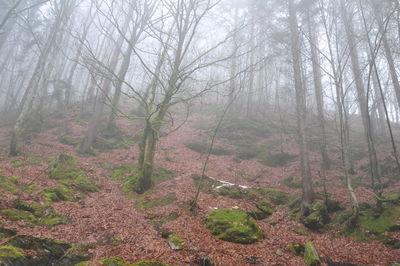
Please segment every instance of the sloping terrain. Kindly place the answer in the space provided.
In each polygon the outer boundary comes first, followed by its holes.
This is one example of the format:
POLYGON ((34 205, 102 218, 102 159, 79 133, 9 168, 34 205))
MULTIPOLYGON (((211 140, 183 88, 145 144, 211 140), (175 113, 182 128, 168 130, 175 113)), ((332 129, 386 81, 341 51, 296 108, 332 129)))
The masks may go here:
MULTIPOLYGON (((206 172, 208 183, 204 185, 194 212, 188 210, 196 192, 196 176, 200 175, 206 155, 202 151, 212 127, 204 125, 204 119, 197 117, 176 131, 161 138, 156 157, 156 164, 159 169, 159 176, 153 189, 141 195, 128 191, 123 182, 133 170, 138 154, 137 137, 140 133, 140 126, 125 120, 118 121, 118 125, 128 138, 121 141, 129 147, 105 145, 100 139, 99 152, 94 156, 81 156, 76 153, 75 146, 83 136, 87 122, 72 112, 68 119, 52 118, 49 127, 32 138, 24 147, 25 156, 11 157, 4 156, 9 142, 10 127, 0 127, 0 194, 0 228, 14 230, 17 235, 0 235, 0 246, 17 237, 24 235, 61 241, 83 250, 87 259, 119 258, 131 263, 142 261, 156 261, 172 265, 200 265, 211 262, 217 265, 304 265, 303 257, 296 255, 288 248, 288 244, 304 244, 311 240, 320 256, 335 262, 350 263, 360 265, 389 265, 400 260, 400 250, 389 246, 373 235, 358 237, 342 234, 340 226, 327 226, 318 232, 311 231, 296 220, 296 213, 288 207, 292 201, 301 196, 301 188, 298 184, 299 169, 297 145, 288 132, 282 133, 272 124, 252 133, 250 125, 243 133, 234 128, 224 127, 219 135, 206 172), (272 214, 256 221, 264 236, 253 244, 240 244, 221 240, 211 234, 206 225, 206 218, 213 210, 230 209, 254 212, 262 198, 271 201, 272 214), (60 154, 71 155, 83 180, 55 178, 52 172, 56 164, 60 162, 60 154), (172 233, 184 244, 177 250, 172 249, 168 242, 172 233), (16 202, 31 206, 35 204, 46 209, 45 214, 17 206, 16 202), (281 203, 265 189, 277 190, 288 199, 281 203), (47 224, 43 222, 49 211, 60 219, 47 224), (45 194, 61 190, 64 195, 45 194), (234 132, 240 136, 231 136, 234 132)), ((333 161, 332 169, 326 172, 326 188, 331 198, 340 202, 345 208, 349 209, 349 201, 340 164, 339 150, 333 144, 329 154, 333 161)), ((373 203, 373 195, 367 185, 369 181, 361 166, 365 165, 365 158, 360 158, 356 163, 355 187, 359 201, 373 203)), ((320 158, 316 150, 310 154, 316 192, 323 192, 323 179, 318 176, 320 158)), ((400 191, 400 180, 388 179, 390 183, 384 192, 391 193, 400 191)), ((390 237, 399 239, 399 232, 390 232, 390 237)), ((35 256, 35 251, 23 249, 28 255, 35 256)))

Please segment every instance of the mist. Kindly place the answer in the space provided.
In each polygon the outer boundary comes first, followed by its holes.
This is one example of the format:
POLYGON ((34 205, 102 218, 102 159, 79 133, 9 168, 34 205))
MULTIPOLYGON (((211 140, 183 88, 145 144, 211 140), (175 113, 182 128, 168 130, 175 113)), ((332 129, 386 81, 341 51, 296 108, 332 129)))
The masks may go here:
POLYGON ((345 265, 398 265, 400 261, 400 163, 398 149, 400 141, 400 60, 400 3, 392 0, 69 0, 0 0, 0 265, 345 265))

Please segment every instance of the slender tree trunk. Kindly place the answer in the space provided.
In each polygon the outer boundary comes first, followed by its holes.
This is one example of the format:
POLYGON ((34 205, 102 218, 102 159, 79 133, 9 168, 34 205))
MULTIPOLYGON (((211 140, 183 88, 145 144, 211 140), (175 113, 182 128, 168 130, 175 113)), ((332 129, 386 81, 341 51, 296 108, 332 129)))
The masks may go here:
POLYGON ((344 25, 348 44, 349 44, 351 63, 353 75, 355 82, 355 84, 359 106, 361 116, 368 148, 368 152, 369 160, 371 168, 371 181, 372 185, 377 193, 378 194, 382 193, 381 189, 379 169, 378 163, 373 136, 373 130, 370 119, 369 112, 368 104, 364 86, 362 78, 362 72, 360 67, 355 38, 354 32, 354 28, 353 23, 347 12, 345 2, 344 0, 340 0, 340 6, 341 16, 343 20, 344 25))
POLYGON ((323 161, 322 165, 324 169, 330 169, 330 160, 328 156, 327 149, 327 142, 325 122, 324 109, 323 93, 322 84, 322 76, 320 66, 320 62, 317 50, 318 42, 312 28, 315 24, 310 17, 309 11, 307 12, 308 28, 310 40, 310 46, 311 52, 313 73, 315 93, 317 108, 318 119, 321 132, 320 131, 321 137, 320 150, 323 161))
POLYGON ((315 196, 312 185, 311 174, 309 162, 305 131, 306 105, 305 92, 305 88, 302 82, 302 75, 301 64, 299 36, 297 18, 294 4, 294 0, 289 0, 289 19, 291 35, 291 49, 293 64, 294 79, 296 94, 297 127, 298 129, 298 140, 300 148, 301 169, 303 181, 302 209, 303 215, 307 215, 309 212, 310 205, 313 201, 315 196))

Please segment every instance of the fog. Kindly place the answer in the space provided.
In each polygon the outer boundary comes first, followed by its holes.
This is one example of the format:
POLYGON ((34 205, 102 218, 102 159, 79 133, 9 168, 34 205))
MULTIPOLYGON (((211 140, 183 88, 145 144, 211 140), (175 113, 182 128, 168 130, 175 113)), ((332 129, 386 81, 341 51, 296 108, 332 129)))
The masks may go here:
MULTIPOLYGON (((191 217, 205 222, 212 235, 225 241, 229 233, 210 228, 210 210, 245 211, 243 215, 262 221, 277 209, 286 211, 261 189, 279 189, 295 196, 285 203, 297 221, 309 229, 324 234, 329 222, 336 223, 329 199, 340 201, 344 221, 331 227, 372 233, 367 238, 377 239, 387 246, 396 235, 386 227, 378 232, 361 223, 371 218, 366 213, 375 211, 375 220, 389 210, 398 209, 398 196, 387 196, 399 189, 400 90, 399 74, 400 38, 400 6, 397 0, 143 0, 0 0, 0 160, 0 177, 11 185, 38 186, 40 191, 27 195, 16 188, 10 201, 0 205, 5 208, 16 201, 38 202, 53 210, 57 201, 88 202, 85 196, 80 200, 76 193, 100 198, 99 193, 117 193, 121 200, 111 199, 108 204, 134 198, 137 213, 146 209, 154 191, 175 200, 174 211, 169 214, 146 211, 143 219, 163 219, 172 223, 170 230, 183 227, 172 222, 171 214, 178 213, 186 224, 191 217), (49 199, 48 190, 61 185, 68 186, 69 195, 62 200, 49 199), (51 176, 67 161, 76 167, 68 178, 51 176), (37 178, 16 181, 10 177, 41 172, 37 178), (173 173, 171 179, 160 181, 160 169, 173 173), (262 219, 249 213, 248 206, 262 212, 262 219), (269 214, 261 206, 261 197, 267 197, 269 214), (21 161, 23 166, 14 172, 14 164, 21 161), (118 176, 123 172, 119 178, 108 181, 105 176, 118 176), (39 163, 30 165, 38 155, 39 163)), ((265 264, 287 255, 291 265, 299 265, 295 257, 309 247, 303 243, 299 254, 279 255, 283 251, 268 254, 261 236, 266 230, 263 224, 250 239, 235 241, 242 244, 263 243, 253 262, 265 264)), ((202 265, 239 265, 244 261, 251 264, 253 255, 232 246, 236 253, 230 257, 220 251, 207 249, 206 254, 220 259, 202 265)), ((317 262, 367 263, 361 257, 345 258, 341 248, 337 257, 325 253, 317 262)), ((192 247, 181 248, 180 259, 193 264, 193 251, 203 247, 193 240, 192 247)), ((130 261, 160 258, 153 256, 118 254, 130 261)), ((106 253, 97 247, 89 259, 102 259, 106 253)), ((71 219, 65 218, 67 230, 78 232, 71 219)), ((394 263, 395 251, 389 251, 385 263, 394 263)), ((125 250, 133 243, 117 236, 125 250)), ((30 223, 42 227, 36 212, 30 223)), ((129 220, 131 228, 148 222, 129 220)), ((399 213, 391 214, 392 222, 398 224, 399 213)), ((152 226, 162 236, 161 225, 152 226)), ((376 251, 371 244, 363 252, 376 251)), ((0 264, 13 265, 2 261, 0 245, 0 264)), ((161 240, 152 234, 154 244, 161 240)), ((23 211, 33 212, 31 206, 23 211)), ((122 226, 114 222, 114 229, 122 226)), ((74 239, 61 239, 69 243, 74 239)))

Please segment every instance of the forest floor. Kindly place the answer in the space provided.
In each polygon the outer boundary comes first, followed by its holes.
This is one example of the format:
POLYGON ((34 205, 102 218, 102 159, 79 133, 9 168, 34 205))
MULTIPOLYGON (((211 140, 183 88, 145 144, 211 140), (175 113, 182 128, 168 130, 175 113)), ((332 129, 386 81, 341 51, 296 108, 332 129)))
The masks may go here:
MULTIPOLYGON (((0 179, 14 176, 19 177, 16 183, 20 186, 36 185, 32 191, 20 193, 1 190, 0 210, 10 208, 16 199, 41 202, 43 198, 41 193, 44 189, 57 186, 59 181, 50 178, 49 162, 63 152, 76 156, 78 166, 84 170, 88 178, 101 188, 98 192, 86 193, 80 200, 55 202, 51 204, 55 211, 67 217, 69 222, 52 227, 27 225, 26 221, 13 221, 5 216, 0 216, 0 227, 14 230, 20 235, 28 235, 41 238, 48 238, 69 243, 92 244, 89 251, 93 258, 103 258, 118 257, 130 262, 149 260, 176 265, 190 265, 198 258, 206 256, 217 265, 247 265, 257 262, 263 265, 304 265, 303 257, 292 254, 287 247, 290 243, 305 244, 308 240, 313 242, 320 256, 328 257, 334 261, 365 265, 389 265, 395 262, 400 262, 400 249, 393 249, 376 240, 363 241, 350 237, 338 235, 338 230, 334 228, 324 230, 320 232, 311 232, 290 216, 289 206, 275 206, 273 214, 266 219, 257 221, 266 237, 250 245, 232 243, 218 239, 209 232, 205 224, 204 220, 212 210, 226 208, 252 209, 256 205, 252 199, 234 199, 211 193, 201 193, 195 213, 189 212, 188 207, 196 192, 196 187, 192 177, 200 174, 206 156, 188 148, 185 144, 203 137, 206 133, 196 125, 198 120, 190 121, 176 131, 160 139, 155 160, 156 165, 172 172, 173 178, 156 184, 152 190, 142 195, 131 193, 127 194, 121 191, 123 180, 111 178, 113 170, 123 165, 133 164, 137 161, 138 149, 136 144, 128 149, 116 149, 99 153, 95 156, 79 156, 74 146, 60 143, 58 131, 67 125, 69 138, 82 138, 88 123, 78 118, 78 113, 71 113, 68 119, 52 118, 53 127, 41 132, 32 138, 23 148, 25 155, 11 158, 5 155, 9 145, 11 126, 0 127, 0 179), (185 248, 178 251, 172 250, 152 221, 173 216, 173 218, 163 220, 162 229, 175 233, 184 241, 185 248), (167 197, 174 194, 172 200, 161 206, 138 207, 139 203, 167 197)), ((234 155, 211 155, 206 175, 215 179, 252 187, 278 189, 300 198, 302 188, 289 188, 281 182, 289 176, 299 176, 299 164, 297 160, 281 167, 268 167, 255 158, 241 161, 234 155)), ((332 199, 336 199, 349 209, 349 199, 345 184, 338 178, 343 175, 340 165, 339 151, 332 149, 329 154, 333 161, 332 169, 326 172, 327 189, 332 199)), ((140 127, 135 123, 125 120, 119 120, 118 125, 125 133, 133 136, 140 133, 140 127)), ((355 191, 360 201, 373 202, 373 192, 363 186, 358 186, 355 191)), ((317 183, 322 183, 318 176, 320 158, 317 152, 312 152, 311 157, 313 175, 317 183)), ((297 153, 295 141, 287 138, 282 147, 286 153, 297 153)), ((385 192, 400 191, 400 181, 386 188, 385 192)), ((315 191, 323 191, 323 185, 315 186, 315 191)))

